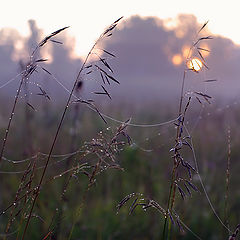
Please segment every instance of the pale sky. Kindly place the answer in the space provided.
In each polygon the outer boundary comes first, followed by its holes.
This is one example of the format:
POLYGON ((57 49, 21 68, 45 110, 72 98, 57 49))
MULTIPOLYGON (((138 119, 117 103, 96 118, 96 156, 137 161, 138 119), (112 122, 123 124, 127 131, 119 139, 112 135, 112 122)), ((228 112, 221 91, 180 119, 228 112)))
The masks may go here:
POLYGON ((235 43, 240 44, 240 32, 238 24, 240 21, 240 13, 239 15, 240 3, 238 0, 230 0, 226 1, 214 0, 203 0, 199 1, 189 0, 149 0, 145 1, 137 0, 123 0, 119 1, 111 0, 63 0, 43 0, 39 1, 29 0, 11 0, 5 1, 1 0, 0 29, 8 27, 17 29, 22 35, 27 36, 29 33, 29 28, 27 22, 30 18, 36 20, 38 27, 44 30, 45 35, 65 26, 70 26, 71 28, 67 30, 69 35, 76 38, 76 53, 78 56, 85 55, 99 35, 106 27, 118 18, 122 16, 126 18, 132 15, 149 16, 156 16, 162 19, 173 18, 182 13, 194 14, 200 23, 204 23, 207 19, 210 21, 208 25, 209 29, 215 34, 219 34, 232 39, 235 43))

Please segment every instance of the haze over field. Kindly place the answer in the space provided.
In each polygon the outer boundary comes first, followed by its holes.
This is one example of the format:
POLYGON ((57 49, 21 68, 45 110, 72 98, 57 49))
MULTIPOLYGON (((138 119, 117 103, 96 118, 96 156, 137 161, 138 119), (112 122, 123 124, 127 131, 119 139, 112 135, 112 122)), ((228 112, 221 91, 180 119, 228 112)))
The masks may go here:
MULTIPOLYGON (((183 72, 186 54, 187 50, 191 45, 198 30, 201 26, 196 17, 192 15, 183 14, 178 16, 177 21, 177 25, 171 27, 168 21, 155 17, 146 17, 134 16, 124 19, 116 30, 111 39, 103 42, 101 47, 115 54, 118 57, 113 59, 109 62, 115 70, 115 77, 121 82, 120 86, 113 86, 111 92, 116 102, 122 99, 133 102, 143 98, 145 102, 155 101, 162 99, 178 97, 181 80, 183 72)), ((213 40, 204 41, 202 47, 210 50, 210 54, 206 52, 205 56, 209 70, 204 70, 198 74, 192 73, 188 75, 187 88, 190 93, 192 89, 197 89, 200 91, 205 91, 221 99, 237 97, 240 87, 238 73, 238 67, 240 60, 240 47, 231 40, 227 38, 216 35, 208 30, 205 30, 204 34, 213 36, 213 40), (209 79, 217 79, 217 82, 207 83, 203 82, 209 79)), ((48 34, 42 30, 33 19, 28 22, 31 34, 29 37, 22 36, 16 29, 4 28, 0 30, 0 83, 3 84, 20 72, 20 61, 27 61, 27 57, 41 39, 48 34)), ((53 44, 42 52, 42 56, 49 59, 46 68, 52 73, 68 88, 70 88, 81 64, 82 59, 76 56, 75 51, 75 39, 69 35, 68 30, 56 38, 65 44, 53 44)), ((62 87, 53 80, 49 80, 49 76, 43 72, 34 76, 47 84, 47 89, 53 89, 52 94, 57 98, 59 91, 66 92, 62 87)), ((92 76, 85 78, 85 92, 93 91, 96 86, 92 76)), ((12 81, 6 88, 1 90, 2 94, 7 93, 9 89, 14 89, 16 85, 16 81, 12 81)))

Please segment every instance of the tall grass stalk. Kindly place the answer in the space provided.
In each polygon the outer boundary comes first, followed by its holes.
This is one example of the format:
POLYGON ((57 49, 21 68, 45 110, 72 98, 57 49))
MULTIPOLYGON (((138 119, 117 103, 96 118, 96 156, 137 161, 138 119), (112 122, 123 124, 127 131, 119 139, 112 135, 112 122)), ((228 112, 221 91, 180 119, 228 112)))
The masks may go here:
POLYGON ((28 81, 31 76, 36 71, 39 62, 43 62, 47 60, 43 59, 36 60, 36 55, 40 48, 44 46, 51 38, 55 36, 67 28, 69 27, 65 27, 63 28, 58 30, 54 32, 48 36, 43 39, 35 48, 30 56, 29 61, 21 75, 22 75, 15 97, 12 109, 10 115, 8 123, 3 140, 2 148, 0 154, 0 163, 1 163, 6 145, 9 133, 14 115, 16 108, 20 95, 24 82, 27 84, 28 81))
POLYGON ((39 194, 40 192, 40 188, 42 184, 48 165, 56 142, 61 128, 66 114, 69 107, 72 96, 75 88, 77 84, 81 74, 89 57, 90 56, 92 51, 96 45, 98 41, 99 40, 97 40, 89 52, 83 63, 81 68, 76 78, 73 86, 68 98, 63 112, 54 137, 48 156, 47 160, 42 173, 39 183, 37 187, 36 193, 34 197, 33 201, 28 218, 27 219, 26 226, 25 226, 22 238, 22 240, 25 239, 26 232, 29 225, 30 220, 32 215, 32 212, 39 194))
MULTIPOLYGON (((78 118, 79 116, 79 109, 80 105, 79 104, 75 104, 73 111, 72 124, 72 136, 70 142, 70 151, 71 153, 76 151, 77 147, 77 124, 79 120, 78 118)), ((59 219, 57 219, 59 223, 57 226, 56 230, 53 237, 56 239, 58 239, 58 235, 60 234, 62 225, 61 220, 63 213, 63 207, 61 203, 59 203, 58 210, 59 213, 57 217, 59 219)), ((72 175, 70 172, 69 175, 66 174, 63 180, 63 185, 61 197, 60 201, 65 201, 65 196, 66 190, 69 184, 72 177, 72 175)), ((78 85, 75 90, 75 97, 76 95, 79 99, 80 97, 80 93, 82 89, 82 86, 83 82, 79 82, 78 85)), ((72 164, 73 158, 74 155, 68 158, 65 164, 65 169, 69 169, 71 162, 72 164)))
MULTIPOLYGON (((171 181, 168 199, 167 206, 167 210, 169 210, 171 212, 174 205, 176 188, 176 185, 174 184, 176 177, 177 162, 178 162, 176 158, 174 158, 174 165, 173 165, 171 181)), ((180 101, 179 104, 178 117, 181 117, 182 113, 183 97, 184 99, 183 93, 184 95, 184 88, 186 76, 186 70, 184 70, 182 82, 181 87, 180 101)), ((167 226, 167 221, 168 223, 168 237, 169 237, 171 229, 171 222, 167 215, 166 214, 165 218, 162 238, 165 239, 166 232, 167 226)), ((175 140, 177 144, 179 138, 180 128, 180 123, 177 127, 176 133, 176 137, 175 140)))
POLYGON ((211 39, 211 37, 208 37, 198 38, 199 33, 205 28, 208 22, 207 22, 203 24, 203 25, 197 33, 196 38, 191 47, 189 48, 185 63, 185 70, 184 70, 182 79, 180 96, 178 112, 178 120, 179 122, 177 126, 176 133, 175 142, 176 144, 174 148, 173 165, 170 185, 167 206, 167 213, 165 217, 163 230, 162 239, 170 239, 171 232, 172 222, 169 216, 172 212, 174 206, 176 193, 176 183, 175 185, 176 177, 176 172, 179 165, 179 161, 178 156, 181 149, 181 147, 175 147, 181 142, 182 134, 182 129, 184 125, 185 115, 188 107, 190 103, 191 98, 189 98, 189 100, 183 112, 184 89, 187 71, 190 70, 197 72, 192 64, 191 68, 189 68, 188 63, 190 60, 195 49, 196 47, 198 53, 200 56, 202 60, 202 64, 208 69, 208 68, 204 62, 205 62, 205 60, 202 55, 197 46, 199 42, 203 41, 201 40, 211 39), (167 229, 167 225, 168 227, 168 232, 167 229))
POLYGON ((72 90, 71 90, 66 103, 59 123, 52 143, 50 149, 41 177, 37 187, 35 196, 34 196, 32 204, 30 210, 22 236, 22 240, 24 240, 26 235, 27 230, 29 226, 30 220, 32 216, 32 213, 38 197, 40 193, 40 189, 42 185, 45 174, 49 164, 50 159, 58 137, 61 128, 68 109, 70 105, 72 97, 74 93, 76 87, 79 81, 82 81, 80 77, 85 67, 85 66, 95 47, 98 43, 106 34, 110 32, 115 28, 117 24, 122 18, 122 17, 117 20, 105 31, 104 31, 96 41, 88 53, 78 73, 73 85, 72 90))
MULTIPOLYGON (((229 126, 228 128, 227 135, 228 133, 227 139, 228 137, 227 142, 228 149, 227 158, 227 166, 226 171, 225 194, 224 214, 224 222, 228 227, 228 215, 229 197, 229 193, 230 175, 230 169, 231 151, 231 130, 229 126)), ((230 235, 230 232, 229 233, 230 235)))
POLYGON ((10 115, 7 127, 5 131, 5 134, 3 139, 2 148, 0 154, 0 163, 2 160, 3 156, 6 145, 6 144, 8 137, 11 125, 14 115, 17 104, 19 97, 22 86, 24 82, 25 77, 25 73, 24 72, 21 78, 19 86, 17 90, 17 94, 16 94, 14 102, 10 115))

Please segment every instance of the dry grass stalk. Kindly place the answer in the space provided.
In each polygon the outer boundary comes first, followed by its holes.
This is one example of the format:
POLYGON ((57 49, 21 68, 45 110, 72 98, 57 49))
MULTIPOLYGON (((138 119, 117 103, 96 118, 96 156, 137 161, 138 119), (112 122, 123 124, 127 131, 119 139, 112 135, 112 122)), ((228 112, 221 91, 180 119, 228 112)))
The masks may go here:
MULTIPOLYGON (((178 116, 179 116, 177 124, 176 137, 175 142, 176 142, 175 146, 170 150, 174 153, 173 158, 174 162, 172 172, 171 183, 169 191, 168 201, 167 206, 167 210, 171 213, 174 206, 176 189, 177 187, 180 194, 184 199, 185 194, 181 187, 177 184, 176 185, 176 180, 178 175, 177 170, 180 164, 187 169, 191 182, 191 171, 195 169, 188 163, 185 163, 181 154, 181 150, 184 145, 186 145, 191 147, 187 141, 183 144, 185 137, 183 137, 183 131, 185 116, 190 103, 191 98, 189 98, 185 108, 183 111, 184 89, 187 70, 190 70, 199 73, 192 64, 192 68, 187 67, 184 71, 183 76, 181 90, 179 105, 178 116)), ((188 66, 188 62, 192 57, 192 55, 196 49, 198 54, 202 55, 198 48, 198 44, 204 40, 213 39, 209 36, 207 37, 201 37, 196 40, 193 44, 189 51, 186 61, 186 66, 188 66)), ((167 215, 165 220, 163 232, 162 239, 169 238, 171 230, 171 220, 169 220, 167 215), (168 231, 166 235, 167 228, 168 224, 168 231)), ((206 101, 211 97, 205 94, 196 92, 196 94, 202 96, 206 101)), ((199 30, 197 35, 207 26, 207 21, 199 30)), ((205 63, 205 59, 203 57, 203 66, 209 69, 205 63)), ((189 188, 186 188, 188 193, 189 188)), ((198 99, 200 102, 199 98, 198 99)))
MULTIPOLYGON (((41 186, 42 185, 45 174, 48 167, 51 156, 61 128, 66 114, 69 107, 70 106, 72 97, 75 89, 78 84, 79 81, 81 81, 81 75, 85 68, 89 58, 99 41, 103 39, 104 37, 108 37, 112 34, 112 30, 116 27, 118 23, 122 18, 119 18, 103 32, 92 47, 85 59, 80 69, 73 85, 72 89, 70 93, 64 109, 53 140, 48 156, 46 163, 41 176, 40 179, 37 189, 36 195, 34 197, 32 205, 29 213, 22 237, 22 240, 25 239, 27 229, 29 225, 33 210, 34 207, 37 199, 39 195, 41 186)), ((44 45, 49 39, 65 29, 67 28, 63 28, 57 31, 56 31, 47 37, 40 43, 40 47, 44 45)), ((98 67, 100 71, 101 71, 110 79, 119 83, 115 78, 108 74, 104 70, 102 71, 100 67, 98 67)))
POLYGON ((6 227, 5 231, 6 235, 8 233, 11 226, 11 225, 16 218, 24 209, 29 199, 30 194, 28 194, 28 192, 31 188, 31 185, 33 180, 35 167, 36 167, 36 160, 37 158, 34 159, 34 160, 30 162, 24 173, 22 177, 17 191, 15 197, 13 204, 13 208, 11 210, 9 220, 6 227), (22 193, 25 197, 23 199, 22 206, 20 201, 22 193), (15 210, 18 212, 14 213, 14 211, 15 210))
POLYGON ((124 146, 131 143, 130 137, 127 135, 126 129, 130 120, 129 120, 124 123, 120 125, 112 135, 105 134, 101 131, 96 138, 92 139, 92 141, 85 143, 86 154, 94 157, 94 159, 88 161, 87 166, 82 173, 88 177, 89 182, 87 187, 83 195, 82 194, 82 199, 75 213, 71 230, 67 239, 71 239, 71 237, 81 211, 85 203, 87 194, 90 189, 96 182, 96 177, 100 174, 109 169, 123 170, 115 160, 115 155, 122 151, 124 146))
POLYGON ((226 175, 225 192, 225 198, 224 215, 224 221, 228 226, 228 215, 229 193, 230 176, 230 168, 231 152, 231 130, 229 126, 227 131, 228 137, 227 141, 228 143, 227 147, 228 145, 227 162, 226 175))
MULTIPOLYGON (((30 57, 29 62, 26 66, 24 71, 23 71, 19 86, 15 97, 14 102, 10 115, 8 123, 3 140, 2 148, 0 154, 0 161, 1 163, 2 159, 6 145, 6 144, 11 126, 17 104, 20 94, 23 84, 28 82, 33 73, 36 72, 36 71, 38 67, 38 63, 46 61, 46 59, 41 59, 35 60, 37 53, 40 49, 42 47, 53 37, 55 36, 67 28, 69 27, 65 27, 54 32, 42 40, 36 47, 32 53, 30 57)), ((27 103, 28 105, 34 109, 30 103, 27 103)))

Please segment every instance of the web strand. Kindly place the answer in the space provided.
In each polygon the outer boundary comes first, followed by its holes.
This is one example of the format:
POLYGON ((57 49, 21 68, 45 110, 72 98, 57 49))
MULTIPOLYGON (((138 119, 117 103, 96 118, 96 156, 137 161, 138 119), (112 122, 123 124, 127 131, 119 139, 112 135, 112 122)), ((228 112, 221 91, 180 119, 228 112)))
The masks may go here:
POLYGON ((211 201, 204 184, 201 176, 199 172, 199 169, 197 159, 195 152, 195 150, 192 138, 190 134, 190 133, 184 123, 184 127, 186 132, 190 137, 190 142, 191 144, 193 157, 196 170, 196 172, 199 178, 200 183, 205 195, 208 202, 214 214, 218 220, 225 229, 231 233, 233 232, 223 223, 223 222, 217 213, 211 201))
MULTIPOLYGON (((178 118, 177 116, 176 118, 163 122, 156 123, 152 124, 146 124, 130 123, 126 124, 129 126, 136 127, 146 128, 153 127, 157 127, 161 126, 168 125, 175 122, 178 118)), ((105 118, 118 123, 123 124, 125 123, 125 121, 119 120, 112 117, 108 115, 103 113, 104 112, 99 111, 102 116, 105 117, 105 118)), ((51 76, 63 89, 69 93, 70 91, 52 74, 51 76)), ((88 105, 86 105, 88 108, 95 112, 97 111, 92 107, 88 105)), ((76 100, 79 99, 76 95, 72 94, 74 95, 72 96, 76 98, 76 100)))

